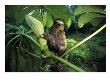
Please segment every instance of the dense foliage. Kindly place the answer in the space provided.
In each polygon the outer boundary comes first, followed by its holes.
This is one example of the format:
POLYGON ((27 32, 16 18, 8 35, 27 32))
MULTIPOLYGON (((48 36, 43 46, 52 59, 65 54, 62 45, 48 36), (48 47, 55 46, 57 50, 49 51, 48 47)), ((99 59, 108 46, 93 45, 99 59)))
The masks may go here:
POLYGON ((63 70, 61 71, 106 71, 106 30, 104 29, 97 31, 97 30, 102 27, 106 27, 102 25, 105 25, 106 21, 106 7, 103 5, 96 6, 82 5, 70 5, 72 6, 64 5, 49 5, 43 6, 45 5, 39 6, 41 5, 37 6, 33 5, 34 6, 28 5, 6 5, 5 8, 5 71, 16 72, 42 72, 51 71, 49 68, 51 64, 56 63, 54 62, 60 61, 60 63, 65 64, 62 66, 63 70), (63 59, 63 55, 62 57, 58 57, 48 50, 48 47, 45 40, 41 39, 39 39, 39 35, 45 32, 46 33, 48 32, 53 24, 53 21, 57 18, 59 18, 64 20, 65 24, 65 30, 67 37, 67 43, 68 45, 66 54, 68 56, 67 60, 63 59), (37 20, 37 23, 33 23, 33 22, 27 21, 26 16, 30 16, 34 18, 34 22, 37 20), (82 43, 77 46, 76 45, 88 37, 89 38, 82 43), (45 56, 44 60, 41 56, 43 50, 44 51, 43 53, 45 56), (89 37, 92 33, 96 36, 90 37, 89 37), (38 30, 34 29, 35 26, 38 30), (96 34, 93 33, 97 32, 96 34), (76 46, 75 48, 73 47, 76 46), (44 32, 43 31, 44 28, 44 32))

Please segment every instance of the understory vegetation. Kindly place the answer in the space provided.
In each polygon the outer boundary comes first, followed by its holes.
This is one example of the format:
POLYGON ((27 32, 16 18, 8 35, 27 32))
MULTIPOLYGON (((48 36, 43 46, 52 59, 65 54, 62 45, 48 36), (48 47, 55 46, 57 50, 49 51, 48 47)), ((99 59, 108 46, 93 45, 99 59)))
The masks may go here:
POLYGON ((106 28, 105 30, 106 24, 106 6, 104 5, 97 5, 99 6, 93 5, 42 5, 6 5, 5 8, 5 71, 8 72, 50 72, 51 70, 49 69, 50 65, 54 63, 59 61, 62 65, 63 64, 62 68, 63 68, 62 72, 84 72, 82 71, 89 72, 106 72, 106 28), (67 38, 67 49, 65 53, 60 57, 56 56, 53 52, 49 51, 47 44, 45 40, 41 38, 38 36, 44 33, 48 33, 52 26, 54 21, 57 17, 64 20, 65 26, 65 30, 67 38), (46 58, 42 58, 41 56, 42 52, 45 57, 46 58), (69 57, 66 59, 64 58, 65 55, 69 57))

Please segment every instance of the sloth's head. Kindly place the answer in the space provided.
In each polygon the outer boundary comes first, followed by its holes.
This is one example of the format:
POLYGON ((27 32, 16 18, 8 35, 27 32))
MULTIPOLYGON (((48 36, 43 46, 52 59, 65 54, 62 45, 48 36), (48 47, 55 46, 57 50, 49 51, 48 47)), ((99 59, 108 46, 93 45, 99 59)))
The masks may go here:
POLYGON ((56 29, 58 31, 63 31, 64 29, 64 23, 62 19, 57 19, 54 21, 53 28, 56 29))

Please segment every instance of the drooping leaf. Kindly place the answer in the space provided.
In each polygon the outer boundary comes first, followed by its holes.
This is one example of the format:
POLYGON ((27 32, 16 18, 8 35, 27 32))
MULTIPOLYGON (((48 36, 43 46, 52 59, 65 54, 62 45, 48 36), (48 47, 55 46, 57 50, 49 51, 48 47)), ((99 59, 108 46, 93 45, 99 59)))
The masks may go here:
POLYGON ((103 19, 104 18, 95 18, 90 21, 90 22, 92 25, 97 27, 103 19))
POLYGON ((25 16, 26 21, 31 28, 33 30, 37 37, 42 36, 44 33, 44 27, 42 23, 40 21, 33 17, 28 15, 25 16))
POLYGON ((95 6, 91 5, 92 6, 86 5, 82 5, 78 6, 75 10, 74 15, 78 15, 89 12, 96 12, 100 13, 105 14, 105 12, 103 8, 99 6, 95 6))
POLYGON ((59 19, 63 19, 66 25, 69 26, 68 20, 69 21, 70 21, 70 17, 71 17, 69 10, 66 6, 62 5, 56 5, 58 6, 54 5, 53 6, 49 5, 51 6, 44 6, 48 12, 52 15, 53 18, 54 16, 54 19, 61 18, 59 19))
POLYGON ((91 21, 92 19, 100 17, 102 18, 106 18, 104 17, 106 16, 98 13, 87 13, 83 14, 79 17, 78 22, 78 26, 81 28, 82 27, 87 23, 91 21))

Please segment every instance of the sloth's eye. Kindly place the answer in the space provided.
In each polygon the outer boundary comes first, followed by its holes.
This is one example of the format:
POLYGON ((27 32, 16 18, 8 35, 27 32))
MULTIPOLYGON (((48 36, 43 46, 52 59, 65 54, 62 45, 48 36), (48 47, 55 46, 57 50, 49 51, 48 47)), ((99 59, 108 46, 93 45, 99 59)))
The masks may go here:
POLYGON ((57 26, 61 26, 60 22, 59 24, 58 22, 57 26))
POLYGON ((58 23, 56 25, 57 27, 62 26, 64 26, 64 24, 58 23))

